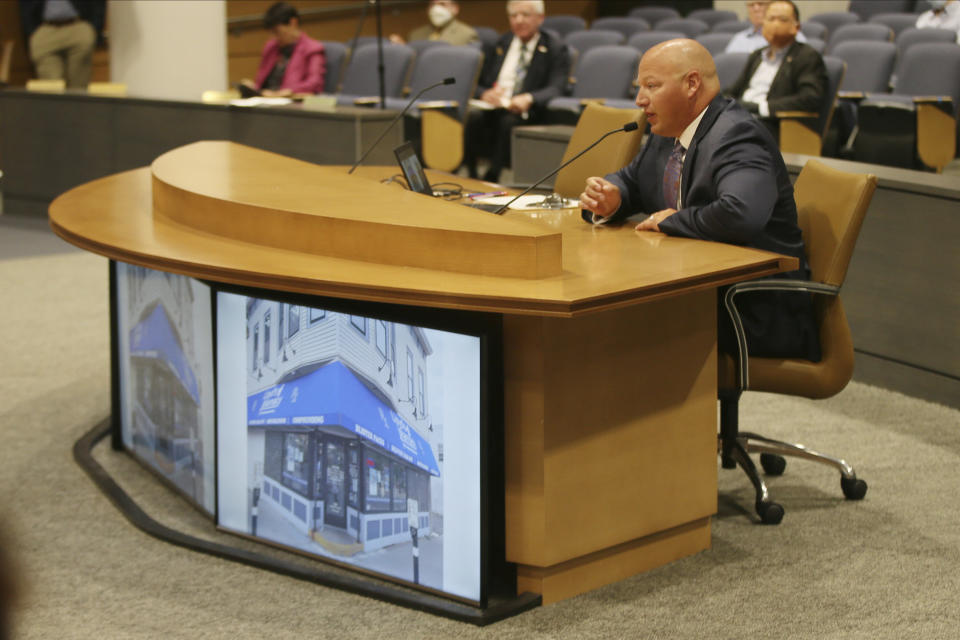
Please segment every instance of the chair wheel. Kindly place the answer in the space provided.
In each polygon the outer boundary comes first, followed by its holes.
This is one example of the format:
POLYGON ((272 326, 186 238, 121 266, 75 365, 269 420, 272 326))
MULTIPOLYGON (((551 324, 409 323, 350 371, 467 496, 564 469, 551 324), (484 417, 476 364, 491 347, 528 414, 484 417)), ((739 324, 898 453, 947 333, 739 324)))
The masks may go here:
POLYGON ((841 477, 841 488, 846 498, 852 500, 860 500, 865 496, 868 487, 866 482, 857 478, 847 478, 841 477))
POLYGON ((775 525, 780 523, 784 515, 784 511, 781 505, 771 502, 766 502, 757 504, 757 512, 760 517, 763 524, 775 525))
POLYGON ((776 476, 782 475, 786 466, 786 460, 783 456, 767 453, 762 453, 760 456, 760 460, 761 466, 766 474, 776 476))

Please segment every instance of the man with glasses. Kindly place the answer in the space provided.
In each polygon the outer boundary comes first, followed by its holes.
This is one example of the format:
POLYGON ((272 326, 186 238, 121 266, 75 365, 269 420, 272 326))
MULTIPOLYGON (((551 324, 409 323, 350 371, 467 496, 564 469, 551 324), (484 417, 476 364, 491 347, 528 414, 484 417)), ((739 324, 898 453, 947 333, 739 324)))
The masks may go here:
MULTIPOLYGON (((745 30, 735 33, 725 49, 725 52, 736 52, 749 53, 767 46, 767 42, 763 35, 763 26, 766 9, 772 0, 753 0, 745 3, 747 10, 747 16, 751 26, 745 30)), ((797 40, 801 42, 807 42, 803 33, 798 33, 797 40)))
POLYGON ((778 0, 768 4, 764 15, 763 34, 768 46, 753 52, 748 59, 744 69, 736 81, 724 90, 725 94, 738 100, 742 106, 759 118, 777 140, 779 133, 779 125, 776 113, 782 111, 800 111, 815 112, 819 111, 827 86, 826 69, 821 55, 810 46, 797 41, 800 24, 797 6, 790 0, 778 0))

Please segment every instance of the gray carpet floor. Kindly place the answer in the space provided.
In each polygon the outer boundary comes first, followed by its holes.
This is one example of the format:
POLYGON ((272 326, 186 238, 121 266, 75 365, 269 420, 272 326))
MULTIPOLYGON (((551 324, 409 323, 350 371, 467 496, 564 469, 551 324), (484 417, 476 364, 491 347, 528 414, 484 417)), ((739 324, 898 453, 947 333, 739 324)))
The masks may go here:
MULTIPOLYGON (((742 427, 785 438, 797 436, 820 449, 847 457, 871 487, 863 502, 844 501, 835 472, 810 463, 791 461, 784 476, 770 480, 771 491, 787 512, 779 527, 757 526, 751 508, 752 492, 741 472, 720 470, 720 489, 711 550, 595 591, 479 628, 183 550, 148 536, 129 524, 72 460, 71 445, 109 413, 109 382, 106 259, 69 249, 53 237, 41 256, 24 257, 4 243, 0 226, 0 289, 4 306, 0 324, 0 526, 10 540, 21 589, 15 612, 14 638, 518 638, 956 638, 960 633, 960 411, 854 382, 835 398, 819 402, 748 393, 742 403, 742 427)), ((212 539, 222 536, 127 457, 100 444, 94 455, 157 520, 212 539)))

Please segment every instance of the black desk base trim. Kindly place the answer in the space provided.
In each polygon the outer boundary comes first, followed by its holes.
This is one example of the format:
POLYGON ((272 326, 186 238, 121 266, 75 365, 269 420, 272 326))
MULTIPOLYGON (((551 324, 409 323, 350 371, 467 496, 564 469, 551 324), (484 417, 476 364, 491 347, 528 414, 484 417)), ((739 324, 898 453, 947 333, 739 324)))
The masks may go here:
POLYGON ((227 545, 207 541, 167 527, 150 517, 120 486, 92 456, 93 447, 111 433, 111 418, 106 418, 90 430, 74 444, 73 455, 76 462, 90 477, 95 484, 133 525, 148 534, 175 545, 224 559, 268 570, 294 578, 327 586, 388 602, 397 605, 480 626, 484 626, 542 605, 540 594, 526 593, 510 598, 493 598, 486 608, 475 607, 426 593, 418 592, 362 575, 343 576, 320 567, 310 568, 227 545))

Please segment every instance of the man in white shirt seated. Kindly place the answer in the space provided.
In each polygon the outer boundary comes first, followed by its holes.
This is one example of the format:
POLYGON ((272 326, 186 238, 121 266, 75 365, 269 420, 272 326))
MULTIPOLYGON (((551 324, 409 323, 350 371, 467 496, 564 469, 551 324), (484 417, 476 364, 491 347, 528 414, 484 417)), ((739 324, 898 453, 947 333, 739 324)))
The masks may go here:
MULTIPOLYGON (((738 52, 749 53, 768 45, 762 31, 766 9, 772 0, 751 0, 746 2, 748 18, 752 27, 736 33, 725 48, 725 52, 738 52)), ((796 39, 801 42, 806 42, 806 38, 802 33, 798 33, 796 39)))
POLYGON ((916 24, 916 28, 936 28, 952 30, 958 34, 957 40, 960 42, 960 3, 955 0, 925 0, 931 8, 924 12, 918 17, 916 24))

